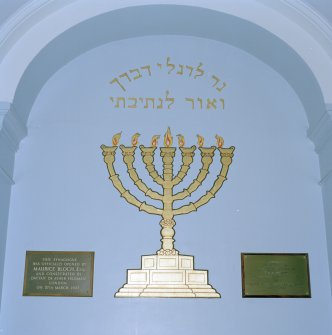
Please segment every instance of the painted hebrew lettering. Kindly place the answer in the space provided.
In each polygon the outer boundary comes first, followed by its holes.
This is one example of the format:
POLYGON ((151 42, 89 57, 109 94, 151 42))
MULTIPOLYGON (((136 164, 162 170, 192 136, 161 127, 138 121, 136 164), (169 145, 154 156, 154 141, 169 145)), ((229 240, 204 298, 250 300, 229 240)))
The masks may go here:
POLYGON ((220 102, 220 109, 224 109, 224 99, 209 98, 205 99, 198 97, 199 98, 188 97, 184 99, 186 100, 185 101, 190 103, 191 109, 193 110, 196 108, 201 110, 205 108, 208 110, 210 109, 217 110, 218 108, 218 99, 220 102), (195 103, 196 101, 196 105, 195 103))
POLYGON ((149 76, 151 76, 151 69, 150 65, 146 65, 148 66, 142 66, 141 68, 142 70, 145 69, 148 71, 149 76))
POLYGON ((191 76, 194 68, 191 66, 186 65, 186 68, 189 69, 189 78, 191 76))
POLYGON ((164 106, 164 101, 167 103, 166 108, 170 110, 175 101, 175 98, 171 97, 168 89, 165 93, 165 98, 141 97, 128 97, 130 98, 122 97, 115 97, 111 96, 109 99, 113 104, 114 108, 121 109, 127 108, 134 109, 138 108, 151 109, 162 109, 164 106))
POLYGON ((167 64, 166 64, 169 69, 168 72, 169 75, 175 68, 175 64, 170 63, 170 57, 167 57, 167 64))
POLYGON ((201 68, 203 64, 202 63, 198 63, 200 64, 196 67, 196 70, 195 68, 196 73, 194 77, 195 80, 197 77, 203 76, 205 72, 201 68))
POLYGON ((169 92, 167 89, 166 93, 166 97, 165 101, 170 103, 168 104, 167 108, 170 109, 172 105, 173 105, 175 100, 174 98, 170 98, 169 96, 169 92))
POLYGON ((213 87, 215 87, 217 91, 222 92, 222 91, 227 85, 226 81, 225 83, 224 81, 220 87, 217 87, 217 85, 220 81, 220 78, 216 77, 218 76, 212 75, 212 78, 214 81, 213 87))
POLYGON ((182 75, 183 75, 184 71, 183 73, 184 69, 184 65, 179 65, 179 69, 180 68, 178 72, 177 70, 177 74, 182 75))
POLYGON ((112 84, 117 83, 122 90, 125 91, 126 91, 125 87, 121 84, 117 78, 114 78, 110 83, 112 84))
MULTIPOLYGON (((126 84, 132 84, 145 77, 146 78, 152 77, 152 74, 160 73, 160 71, 153 71, 156 67, 163 72, 165 72, 170 75, 174 74, 185 77, 196 79, 203 76, 207 80, 212 80, 212 86, 217 92, 221 93, 227 85, 226 81, 222 83, 220 78, 213 74, 211 77, 205 76, 205 71, 203 68, 203 63, 199 62, 197 66, 193 66, 186 64, 178 64, 173 62, 169 56, 168 56, 164 62, 158 62, 152 65, 138 66, 120 74, 118 77, 114 78, 110 81, 110 84, 120 88, 122 91, 127 92, 126 84)), ((175 98, 170 96, 167 89, 165 98, 157 97, 132 97, 128 98, 124 97, 110 97, 110 99, 114 104, 114 108, 124 108, 133 109, 137 108, 148 109, 155 109, 159 110, 164 108, 171 109, 175 101, 175 98)), ((205 109, 210 110, 215 110, 224 109, 224 99, 211 97, 207 98, 203 97, 186 97, 185 101, 191 103, 191 109, 197 109, 201 110, 205 109)), ((210 86, 211 82, 207 81, 207 82, 210 86)))
POLYGON ((127 78, 128 81, 131 82, 131 79, 126 72, 122 74, 118 77, 123 78, 127 78))
POLYGON ((132 69, 128 71, 132 74, 135 73, 137 74, 133 77, 133 80, 136 80, 142 77, 141 73, 140 73, 139 69, 135 68, 137 69, 132 69))

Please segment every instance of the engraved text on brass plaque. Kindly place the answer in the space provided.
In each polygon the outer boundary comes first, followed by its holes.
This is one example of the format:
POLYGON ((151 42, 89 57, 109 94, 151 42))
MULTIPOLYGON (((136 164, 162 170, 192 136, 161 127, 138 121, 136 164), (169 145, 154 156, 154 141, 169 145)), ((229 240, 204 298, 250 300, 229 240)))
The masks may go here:
POLYGON ((264 254, 242 253, 242 293, 243 297, 298 297, 311 298, 308 258, 308 254, 264 254))
POLYGON ((94 257, 94 252, 76 252, 54 251, 26 251, 26 257, 23 296, 62 296, 91 297, 93 293, 93 279, 94 257))

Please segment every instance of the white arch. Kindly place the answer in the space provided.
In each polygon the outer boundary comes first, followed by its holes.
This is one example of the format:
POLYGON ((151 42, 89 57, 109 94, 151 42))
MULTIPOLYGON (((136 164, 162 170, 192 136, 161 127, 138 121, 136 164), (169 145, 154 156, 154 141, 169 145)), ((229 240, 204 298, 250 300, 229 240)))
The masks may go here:
MULTIPOLYGON (((11 102, 20 79, 28 65, 46 44, 62 33, 80 22, 109 11, 133 6, 167 4, 179 4, 179 1, 171 0, 160 1, 146 0, 130 0, 114 1, 102 0, 95 2, 91 7, 91 2, 86 0, 32 0, 5 23, 0 30, 0 101, 11 102)), ((182 0, 180 5, 195 6, 229 14, 244 19, 257 25, 277 36, 298 53, 315 75, 323 94, 326 105, 332 102, 332 75, 332 29, 318 14, 298 0, 281 0, 277 1, 261 0, 239 0, 235 2, 230 0, 219 1, 211 0, 182 0)))

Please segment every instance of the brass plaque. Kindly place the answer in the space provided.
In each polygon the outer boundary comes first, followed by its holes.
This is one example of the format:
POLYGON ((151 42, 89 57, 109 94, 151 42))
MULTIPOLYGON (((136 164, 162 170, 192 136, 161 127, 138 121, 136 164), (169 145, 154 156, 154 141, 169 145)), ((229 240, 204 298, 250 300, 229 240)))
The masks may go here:
POLYGON ((308 254, 268 254, 246 253, 241 253, 242 275, 242 297, 287 297, 291 298, 296 297, 311 298, 310 282, 308 258, 308 254))
POLYGON ((93 291, 94 252, 76 252, 54 251, 26 251, 26 257, 23 296, 50 296, 83 297, 92 297, 93 291))

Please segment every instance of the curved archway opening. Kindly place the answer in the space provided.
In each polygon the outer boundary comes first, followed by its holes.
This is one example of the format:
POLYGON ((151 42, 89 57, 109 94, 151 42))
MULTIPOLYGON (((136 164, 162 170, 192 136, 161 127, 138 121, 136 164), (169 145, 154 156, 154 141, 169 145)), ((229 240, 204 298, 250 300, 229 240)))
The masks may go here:
POLYGON ((29 111, 37 94, 49 77, 65 64, 79 55, 93 48, 108 42, 129 38, 141 36, 170 34, 200 37, 224 42, 246 51, 270 66, 283 76, 290 84, 298 95, 304 106, 310 124, 316 124, 326 110, 320 88, 311 71, 303 61, 289 46, 273 35, 256 25, 242 19, 226 14, 196 7, 164 5, 142 6, 117 10, 92 18, 77 25, 51 41, 34 59, 26 70, 17 88, 14 100, 14 104, 21 115, 23 120, 27 120, 29 111), (57 51, 62 50, 61 56, 57 51), (203 22, 199 26, 197 22, 203 22))

